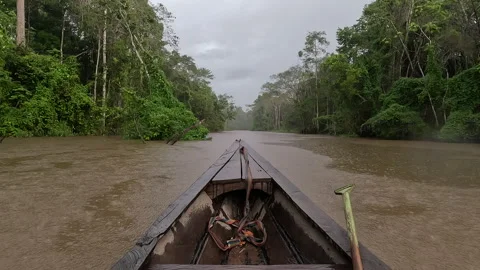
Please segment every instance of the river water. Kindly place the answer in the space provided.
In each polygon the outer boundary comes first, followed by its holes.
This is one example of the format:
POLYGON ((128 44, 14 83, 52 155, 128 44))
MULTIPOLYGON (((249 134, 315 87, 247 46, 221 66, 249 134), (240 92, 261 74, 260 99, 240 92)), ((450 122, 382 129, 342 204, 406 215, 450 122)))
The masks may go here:
POLYGON ((125 141, 119 138, 92 137, 6 139, 0 146, 0 269, 107 269, 131 247, 162 211, 214 162, 235 139, 240 138, 245 140, 284 174, 320 207, 345 227, 341 198, 334 195, 333 190, 343 185, 353 183, 357 186, 352 195, 353 206, 360 241, 394 269, 478 269, 480 264, 480 145, 401 141, 386 141, 258 132, 237 131, 213 134, 213 140, 202 142, 180 142, 171 147, 160 142, 125 141))

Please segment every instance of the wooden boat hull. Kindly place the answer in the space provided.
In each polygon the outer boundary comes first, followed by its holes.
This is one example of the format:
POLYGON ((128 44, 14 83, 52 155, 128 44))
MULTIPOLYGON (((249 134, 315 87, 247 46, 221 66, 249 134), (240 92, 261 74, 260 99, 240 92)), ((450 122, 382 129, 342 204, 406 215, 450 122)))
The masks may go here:
MULTIPOLYGON (((236 141, 208 170, 168 207, 130 251, 125 254, 113 267, 113 269, 185 269, 198 268, 213 269, 217 268, 228 269, 261 268, 287 269, 292 267, 302 269, 352 269, 349 238, 346 231, 324 212, 314 205, 306 196, 275 168, 243 141, 236 141), (240 219, 245 202, 245 187, 246 169, 239 152, 240 147, 247 148, 253 177, 253 190, 249 200, 251 208, 249 217, 262 221, 268 235, 264 246, 258 247, 248 243, 223 252, 215 243, 206 228, 211 217, 217 215, 240 219)), ((390 269, 387 265, 360 244, 363 265, 365 269, 390 269)), ((212 230, 222 239, 227 240, 233 236, 233 229, 223 224, 216 224, 212 230)))

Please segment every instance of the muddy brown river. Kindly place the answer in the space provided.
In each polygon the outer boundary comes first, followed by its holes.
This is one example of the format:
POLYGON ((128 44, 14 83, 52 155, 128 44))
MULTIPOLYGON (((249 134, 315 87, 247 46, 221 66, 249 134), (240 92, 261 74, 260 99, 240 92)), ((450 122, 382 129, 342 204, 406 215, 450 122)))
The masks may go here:
POLYGON ((480 144, 446 144, 429 142, 387 141, 241 131, 213 134, 213 140, 202 142, 180 142, 174 146, 168 146, 161 142, 126 141, 119 138, 92 137, 6 139, 0 146, 0 269, 107 269, 129 249, 163 210, 212 164, 235 139, 240 138, 245 140, 284 174, 320 207, 345 228, 341 197, 334 196, 333 189, 353 182, 357 186, 352 195, 353 206, 360 241, 394 269, 480 269, 480 144))

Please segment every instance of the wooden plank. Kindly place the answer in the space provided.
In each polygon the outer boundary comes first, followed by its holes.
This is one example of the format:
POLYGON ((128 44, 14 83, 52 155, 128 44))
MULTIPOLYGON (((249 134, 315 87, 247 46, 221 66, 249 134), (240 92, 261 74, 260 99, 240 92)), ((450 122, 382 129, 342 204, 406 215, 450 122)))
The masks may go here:
POLYGON ((205 226, 199 226, 199 221, 203 221, 206 225, 211 216, 215 213, 212 205, 212 201, 203 190, 199 195, 165 234, 159 238, 156 245, 149 258, 148 265, 161 264, 187 264, 192 262, 192 256, 195 252, 199 243, 201 242, 205 235, 205 226))
MULTIPOLYGON (((240 145, 246 147, 252 159, 256 161, 262 169, 269 174, 278 185, 303 212, 311 220, 342 250, 351 258, 350 248, 350 244, 347 232, 328 215, 324 211, 320 209, 303 193, 291 182, 265 159, 244 141, 240 141, 240 145)), ((360 251, 362 258, 364 269, 391 269, 385 263, 364 246, 360 242, 360 251)))
POLYGON ((281 264, 279 265, 288 264, 294 264, 299 263, 289 248, 286 243, 282 238, 278 229, 274 223, 270 212, 266 210, 266 214, 262 221, 264 225, 267 230, 268 238, 266 242, 264 247, 268 256, 270 264, 281 264))
MULTIPOLYGON (((211 265, 222 264, 222 261, 224 261, 228 253, 221 250, 217 245, 208 232, 207 233, 207 237, 204 249, 200 256, 197 264, 206 265, 211 265)), ((215 223, 212 229, 213 232, 216 236, 225 241, 231 238, 234 234, 234 230, 229 226, 221 226, 225 224, 215 223)), ((220 208, 223 211, 220 211, 219 216, 226 218, 224 214, 232 216, 232 213, 228 210, 232 210, 227 199, 224 199, 220 208)))
POLYGON ((253 245, 247 244, 239 248, 238 246, 234 248, 229 250, 227 259, 226 264, 229 265, 266 265, 266 260, 260 247, 256 247, 253 245))
POLYGON ((167 208, 157 219, 146 232, 143 237, 138 240, 133 248, 132 248, 118 261, 112 266, 112 269, 140 269, 143 264, 155 246, 158 240, 158 237, 164 234, 180 216, 191 203, 206 186, 211 180, 225 165, 232 157, 234 153, 238 150, 239 142, 235 141, 219 158, 216 162, 207 169, 193 184, 172 203, 167 208))
MULTIPOLYGON (((226 180, 219 183, 210 183, 205 189, 206 193, 213 199, 223 194, 231 191, 240 190, 245 190, 246 186, 245 182, 241 180, 236 180, 230 181, 226 180)), ((271 188, 271 180, 256 180, 253 185, 253 189, 262 190, 270 195, 272 191, 271 188)))
MULTIPOLYGON (((208 235, 205 244, 205 249, 202 254, 200 258, 199 257, 198 265, 204 265, 221 264, 222 260, 224 260, 226 253, 221 250, 218 247, 210 235, 208 235)), ((156 266, 153 266, 149 268, 153 268, 156 266)))
MULTIPOLYGON (((272 178, 270 175, 265 172, 253 158, 249 158, 249 162, 253 180, 261 181, 262 180, 271 180, 272 178)), ((246 170, 246 166, 243 166, 243 171, 244 169, 242 176, 243 179, 246 179, 246 174, 247 176, 246 170)), ((243 165, 245 164, 242 158, 243 165)))
POLYGON ((228 162, 218 173, 212 180, 214 182, 228 181, 232 181, 241 180, 241 157, 238 150, 237 150, 232 157, 228 162))
POLYGON ((347 264, 351 263, 350 257, 333 243, 324 235, 318 227, 316 227, 310 219, 298 209, 294 202, 280 188, 276 188, 273 195, 274 199, 269 208, 273 222, 285 241, 289 247, 295 247, 290 249, 299 263, 316 264, 347 264))
POLYGON ((309 270, 313 269, 320 270, 343 270, 352 269, 351 266, 343 265, 314 264, 295 264, 293 265, 156 265, 150 268, 152 270, 180 270, 201 269, 224 270, 238 270, 259 269, 263 269, 274 270, 278 269, 282 270, 287 269, 296 269, 303 270, 301 269, 309 270))

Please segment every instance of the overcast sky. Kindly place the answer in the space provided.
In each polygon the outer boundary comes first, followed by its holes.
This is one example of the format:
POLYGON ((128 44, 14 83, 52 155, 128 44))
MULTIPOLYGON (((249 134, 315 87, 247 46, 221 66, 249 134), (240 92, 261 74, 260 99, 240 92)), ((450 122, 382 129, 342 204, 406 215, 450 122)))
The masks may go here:
POLYGON ((329 51, 334 51, 337 45, 335 32, 338 28, 353 25, 360 16, 364 6, 371 0, 153 0, 154 3, 163 3, 176 18, 173 27, 180 40, 179 44, 181 53, 186 54, 194 58, 198 66, 210 69, 216 78, 212 81, 213 90, 217 93, 226 93, 234 97, 235 105, 242 106, 253 103, 261 89, 262 84, 268 81, 270 75, 284 71, 289 67, 299 63, 297 52, 303 48, 305 36, 310 31, 326 31, 328 39, 331 43, 329 51))

